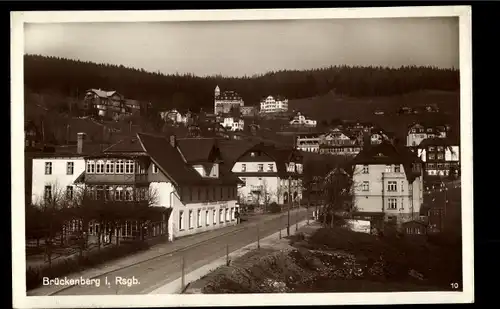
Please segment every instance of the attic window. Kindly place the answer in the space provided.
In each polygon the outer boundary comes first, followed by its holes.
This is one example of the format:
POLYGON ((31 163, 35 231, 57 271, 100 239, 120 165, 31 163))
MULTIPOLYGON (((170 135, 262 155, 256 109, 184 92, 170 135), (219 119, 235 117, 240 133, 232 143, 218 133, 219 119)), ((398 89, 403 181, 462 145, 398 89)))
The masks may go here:
POLYGON ((255 152, 252 152, 250 153, 251 157, 255 157, 255 152))

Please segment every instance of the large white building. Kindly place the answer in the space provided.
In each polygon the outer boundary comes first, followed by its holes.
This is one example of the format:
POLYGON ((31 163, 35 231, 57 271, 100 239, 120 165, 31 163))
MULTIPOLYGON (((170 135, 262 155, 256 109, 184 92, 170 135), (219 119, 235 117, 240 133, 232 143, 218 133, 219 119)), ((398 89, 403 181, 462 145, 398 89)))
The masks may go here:
POLYGON ((72 199, 79 189, 76 180, 85 170, 85 161, 83 151, 83 144, 84 134, 79 132, 77 151, 73 152, 41 153, 35 156, 32 161, 32 176, 31 203, 34 205, 40 205, 47 200, 54 200, 61 201, 67 198, 72 199))
POLYGON ((321 139, 322 133, 300 133, 296 135, 296 140, 295 145, 297 150, 308 152, 312 152, 319 153, 320 137, 321 139))
POLYGON ((261 143, 252 147, 243 153, 235 162, 232 168, 232 172, 241 179, 244 184, 238 189, 238 194, 242 202, 248 204, 263 204, 275 202, 279 204, 285 204, 289 201, 297 201, 301 199, 302 195, 302 178, 303 168, 302 157, 298 151, 294 149, 285 148, 281 149, 274 146, 261 143))
POLYGON ((436 178, 450 176, 450 173, 455 173, 451 176, 458 176, 460 169, 460 148, 459 143, 453 141, 448 138, 430 138, 422 141, 417 148, 417 154, 425 164, 425 173, 428 178, 436 178))
POLYGON ((269 96, 261 100, 260 105, 260 113, 264 113, 288 112, 288 99, 284 98, 280 96, 272 97, 274 96, 269 96))
MULTIPOLYGON (((221 166, 222 161, 216 139, 207 138, 176 139, 175 135, 169 138, 139 133, 136 137, 126 139, 104 150, 102 154, 86 157, 86 167, 84 182, 87 188, 96 192, 96 198, 117 201, 124 203, 147 200, 157 211, 157 216, 150 219, 153 236, 167 234, 170 240, 183 236, 202 232, 236 224, 236 215, 238 211, 237 196, 237 186, 241 181, 229 171, 221 166)), ((121 230, 121 235, 126 237, 137 232, 137 226, 131 218, 125 230, 121 230)), ((89 233, 96 230, 95 226, 89 233)))
POLYGON ((354 192, 354 205, 358 213, 368 216, 383 216, 385 220, 391 220, 400 223, 419 218, 420 211, 423 201, 423 174, 422 161, 413 153, 405 147, 397 147, 387 142, 365 148, 354 158, 355 169, 353 174, 354 192))
POLYGON ((219 86, 216 86, 214 93, 214 114, 229 113, 233 107, 236 108, 240 108, 244 106, 244 102, 242 97, 234 91, 227 91, 221 92, 219 86))

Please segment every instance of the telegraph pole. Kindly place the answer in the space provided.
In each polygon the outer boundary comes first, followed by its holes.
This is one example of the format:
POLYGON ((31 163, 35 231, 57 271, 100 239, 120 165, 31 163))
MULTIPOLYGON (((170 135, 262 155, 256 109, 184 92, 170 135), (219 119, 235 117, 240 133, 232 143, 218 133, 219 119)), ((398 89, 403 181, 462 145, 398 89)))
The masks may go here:
POLYGON ((289 176, 288 179, 288 217, 287 232, 287 236, 290 236, 290 216, 291 198, 291 176, 289 176))

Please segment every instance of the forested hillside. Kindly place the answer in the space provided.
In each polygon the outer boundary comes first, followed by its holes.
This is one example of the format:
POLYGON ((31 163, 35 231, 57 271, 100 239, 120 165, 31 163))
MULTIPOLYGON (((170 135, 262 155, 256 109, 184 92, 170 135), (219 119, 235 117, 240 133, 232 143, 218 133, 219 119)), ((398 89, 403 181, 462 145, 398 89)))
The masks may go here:
POLYGON ((188 74, 184 75, 165 75, 158 72, 147 72, 142 69, 136 69, 113 65, 77 61, 66 59, 33 55, 25 55, 25 86, 30 92, 56 94, 64 97, 81 98, 85 90, 91 88, 112 89, 121 92, 128 98, 152 102, 155 108, 166 108, 175 107, 185 109, 190 108, 195 111, 201 108, 210 109, 213 105, 213 92, 216 85, 220 86, 222 90, 234 90, 241 94, 246 105, 257 105, 261 98, 270 94, 280 94, 292 99, 298 99, 324 95, 333 91, 338 95, 344 95, 352 97, 372 97, 396 95, 422 90, 440 90, 453 91, 459 89, 459 70, 440 69, 429 67, 403 67, 395 69, 376 67, 357 67, 341 66, 301 71, 286 71, 270 72, 264 75, 245 77, 225 77, 221 76, 199 77, 188 74))

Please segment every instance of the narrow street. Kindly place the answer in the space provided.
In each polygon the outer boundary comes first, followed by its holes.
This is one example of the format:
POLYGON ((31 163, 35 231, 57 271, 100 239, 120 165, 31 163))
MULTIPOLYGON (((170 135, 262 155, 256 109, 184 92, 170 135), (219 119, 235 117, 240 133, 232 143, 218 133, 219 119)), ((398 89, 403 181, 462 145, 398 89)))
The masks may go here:
MULTIPOLYGON (((241 225, 245 229, 237 229, 230 233, 208 239, 200 243, 180 249, 168 254, 130 265, 100 276, 93 277, 93 279, 100 279, 100 285, 81 285, 73 286, 50 295, 104 295, 127 294, 146 294, 161 286, 180 278, 182 273, 182 261, 184 257, 185 274, 195 270, 225 255, 227 245, 230 253, 257 241, 257 234, 261 239, 286 227, 287 221, 287 213, 283 212, 280 216, 261 216, 255 221, 249 221, 241 225), (116 284, 118 278, 129 279, 137 278, 136 284, 124 285, 116 284), (109 285, 105 284, 106 279, 109 285)), ((303 208, 297 211, 292 211, 290 216, 291 232, 295 230, 295 223, 306 218, 306 209, 303 208)))

